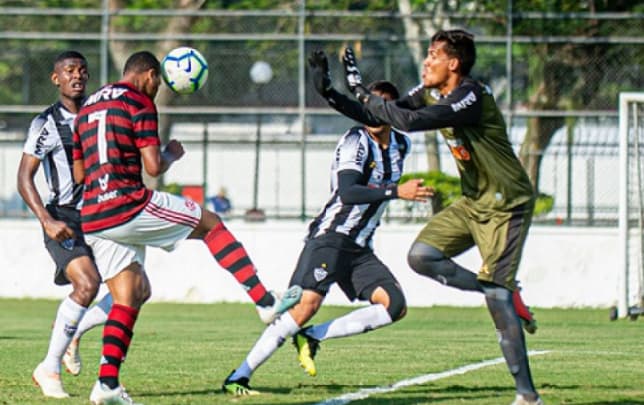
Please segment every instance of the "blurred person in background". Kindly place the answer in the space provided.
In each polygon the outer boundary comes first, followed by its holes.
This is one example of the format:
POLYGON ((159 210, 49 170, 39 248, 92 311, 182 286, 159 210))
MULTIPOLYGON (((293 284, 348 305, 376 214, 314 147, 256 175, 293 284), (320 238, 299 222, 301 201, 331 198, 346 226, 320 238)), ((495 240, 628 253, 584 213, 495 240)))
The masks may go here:
POLYGON ((229 215, 232 209, 232 204, 230 200, 227 195, 227 191, 225 187, 221 187, 216 195, 209 199, 215 213, 222 215, 229 215))

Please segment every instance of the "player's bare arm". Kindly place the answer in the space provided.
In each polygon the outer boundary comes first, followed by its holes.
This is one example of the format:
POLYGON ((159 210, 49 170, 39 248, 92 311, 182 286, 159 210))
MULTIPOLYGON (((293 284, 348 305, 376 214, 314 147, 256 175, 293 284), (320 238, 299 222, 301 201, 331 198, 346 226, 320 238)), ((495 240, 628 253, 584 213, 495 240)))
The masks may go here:
POLYGON ((152 177, 156 177, 166 172, 172 164, 183 156, 185 152, 181 143, 176 140, 170 140, 161 153, 159 146, 155 145, 151 145, 140 149, 141 154, 144 167, 147 173, 152 177))
POLYGON ((76 184, 80 184, 84 183, 85 176, 84 161, 81 159, 77 160, 74 160, 73 165, 73 174, 74 180, 76 184))
POLYGON ((18 192, 40 222, 44 230, 50 238, 60 242, 74 237, 74 231, 63 222, 54 219, 45 208, 34 182, 34 177, 40 165, 41 161, 37 158, 23 153, 19 166, 17 178, 18 192))

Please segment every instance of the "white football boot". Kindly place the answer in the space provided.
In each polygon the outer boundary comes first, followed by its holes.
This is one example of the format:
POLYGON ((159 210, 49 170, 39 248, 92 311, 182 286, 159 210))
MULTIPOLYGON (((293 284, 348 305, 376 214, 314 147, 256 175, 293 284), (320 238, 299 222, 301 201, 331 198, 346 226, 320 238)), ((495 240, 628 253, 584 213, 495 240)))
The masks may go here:
POLYGON ((90 402, 94 405, 141 405, 143 404, 135 403, 122 386, 112 389, 98 381, 97 381, 94 386, 90 395, 90 402))
POLYGON ((39 386, 44 396, 49 397, 62 399, 63 398, 68 398, 69 394, 65 392, 60 378, 60 374, 49 372, 44 369, 43 363, 39 363, 33 372, 32 377, 35 384, 39 386))
POLYGON ((72 340, 69 345, 64 354, 62 360, 62 362, 68 372, 74 376, 78 376, 80 374, 82 366, 79 350, 78 342, 76 340, 72 340))

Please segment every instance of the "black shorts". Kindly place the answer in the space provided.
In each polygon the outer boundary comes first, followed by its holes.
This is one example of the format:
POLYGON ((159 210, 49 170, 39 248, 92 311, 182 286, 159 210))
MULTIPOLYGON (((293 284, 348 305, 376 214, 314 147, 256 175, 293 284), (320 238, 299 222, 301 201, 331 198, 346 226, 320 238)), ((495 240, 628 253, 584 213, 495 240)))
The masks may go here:
POLYGON ((328 292, 332 284, 336 282, 348 298, 352 301, 357 298, 364 300, 369 300, 371 294, 376 287, 388 284, 397 284, 397 280, 387 267, 377 258, 371 249, 359 246, 347 236, 336 233, 329 233, 307 241, 300 255, 296 268, 289 285, 299 285, 304 289, 313 290, 325 296, 328 292))
POLYGON ((58 242, 52 239, 43 230, 45 246, 56 265, 54 280, 55 284, 60 285, 70 284, 70 281, 66 278, 65 270, 70 262, 74 259, 79 257, 88 256, 93 259, 91 248, 86 243, 81 229, 80 212, 76 209, 72 207, 65 207, 48 205, 46 209, 54 219, 65 222, 75 233, 75 239, 70 239, 63 242, 58 242))

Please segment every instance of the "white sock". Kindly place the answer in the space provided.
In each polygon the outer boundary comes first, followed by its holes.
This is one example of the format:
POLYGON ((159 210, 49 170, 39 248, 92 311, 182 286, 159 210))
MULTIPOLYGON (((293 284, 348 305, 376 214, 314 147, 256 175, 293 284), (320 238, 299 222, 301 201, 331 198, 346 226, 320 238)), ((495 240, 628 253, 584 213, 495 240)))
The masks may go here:
POLYGON ((256 369, 264 362, 290 337, 299 331, 300 327, 294 320, 289 312, 285 312, 274 322, 265 328, 262 334, 248 354, 245 360, 235 371, 229 379, 234 380, 244 377, 249 378, 256 369))
POLYGON ((105 323, 112 305, 112 297, 110 293, 107 293, 102 299, 89 309, 87 311, 80 321, 77 329, 73 339, 79 339, 87 331, 97 326, 105 323))
POLYGON ((61 303, 58 309, 51 336, 48 351, 43 363, 45 369, 54 373, 60 373, 62 357, 77 329, 78 324, 87 309, 73 301, 70 297, 66 297, 61 303))
POLYGON ((306 330, 306 335, 320 341, 332 338, 344 337, 367 332, 392 323, 392 319, 383 304, 375 304, 355 310, 343 316, 318 325, 314 325, 306 330))

